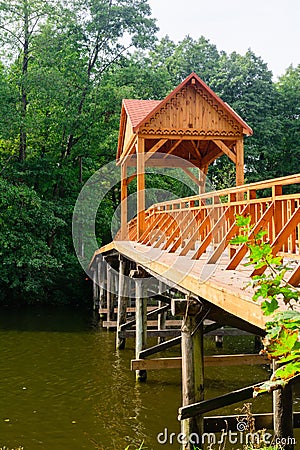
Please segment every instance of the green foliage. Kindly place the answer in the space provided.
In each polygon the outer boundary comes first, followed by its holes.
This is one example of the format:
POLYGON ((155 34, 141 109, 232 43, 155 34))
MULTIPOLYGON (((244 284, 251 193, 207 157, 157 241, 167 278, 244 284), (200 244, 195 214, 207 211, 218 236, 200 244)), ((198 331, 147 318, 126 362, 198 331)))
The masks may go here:
POLYGON ((285 385, 289 381, 300 373, 300 313, 292 308, 300 301, 300 290, 288 284, 284 279, 286 273, 288 268, 282 265, 282 259, 273 255, 269 242, 264 241, 266 230, 261 230, 254 237, 251 233, 253 226, 251 223, 251 217, 237 216, 236 223, 240 230, 240 234, 231 241, 234 244, 246 244, 250 252, 249 261, 246 265, 250 265, 257 269, 265 267, 268 273, 253 276, 252 282, 255 292, 253 296, 254 301, 261 300, 261 308, 265 316, 270 316, 270 320, 266 324, 266 329, 267 333, 264 339, 264 351, 270 359, 276 362, 278 367, 273 374, 270 380, 262 385, 255 388, 255 394, 271 391, 285 385), (279 302, 287 308, 278 312, 279 306, 279 302))
MULTIPOLYGON (((215 45, 203 36, 194 39, 189 36, 176 43, 167 37, 156 40, 156 25, 147 0, 80 0, 73 2, 30 0, 0 1, 0 41, 2 45, 2 63, 0 67, 0 176, 4 178, 0 183, 7 183, 11 203, 27 188, 25 196, 28 201, 20 216, 24 223, 24 243, 21 243, 22 224, 17 218, 18 199, 15 209, 3 211, 6 225, 0 227, 0 240, 8 246, 3 248, 1 276, 2 298, 13 292, 25 301, 37 300, 51 298, 59 299, 63 292, 74 300, 84 296, 83 274, 74 254, 71 232, 74 204, 84 182, 99 168, 115 158, 118 139, 121 98, 162 99, 193 70, 243 117, 254 129, 254 136, 246 140, 246 175, 250 181, 298 171, 299 151, 299 67, 290 69, 276 84, 272 80, 272 75, 263 61, 250 50, 245 55, 220 53, 215 45), (10 232, 17 243, 21 266, 14 270, 10 232), (21 131, 25 137, 25 161, 19 162, 21 131), (47 275, 42 277, 41 266, 47 267, 47 275), (33 202, 39 205, 34 214, 33 202), (78 167, 82 162, 82 178, 78 167)), ((111 218, 119 203, 119 188, 117 185, 106 197, 98 216, 96 226, 99 244, 111 241, 111 218)), ((235 184, 234 164, 225 156, 215 161, 209 168, 209 177, 217 189, 235 184)), ((147 187, 175 192, 178 197, 193 194, 186 185, 184 174, 181 182, 168 176, 148 175, 147 187)), ((276 307, 270 287, 265 305, 268 312, 276 307)), ((149 196, 149 201, 157 201, 154 193, 149 196)), ((289 292, 284 292, 285 298, 289 298, 289 292)))
POLYGON ((17 295, 27 296, 29 302, 42 300, 41 293, 50 288, 53 282, 53 275, 57 270, 61 270, 62 266, 52 252, 53 240, 58 230, 65 227, 65 222, 54 215, 52 205, 41 200, 35 192, 24 184, 16 186, 9 183, 5 180, 0 179, 0 254, 2 262, 0 272, 1 297, 13 297, 17 295))

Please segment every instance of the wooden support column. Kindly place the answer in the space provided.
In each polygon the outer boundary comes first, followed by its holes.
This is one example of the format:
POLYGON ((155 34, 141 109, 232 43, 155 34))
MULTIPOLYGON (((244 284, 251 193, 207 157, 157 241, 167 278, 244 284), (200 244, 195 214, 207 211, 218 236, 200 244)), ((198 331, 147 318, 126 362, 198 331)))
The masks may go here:
POLYGON ((94 312, 97 308, 98 300, 98 283, 97 285, 98 280, 97 275, 98 277, 98 273, 97 269, 98 263, 96 263, 96 267, 93 271, 93 308, 94 312))
POLYGON ((106 262, 103 257, 100 264, 100 266, 98 266, 99 274, 99 313, 101 318, 105 317, 104 316, 103 309, 107 308, 106 295, 106 281, 107 275, 106 262))
POLYGON ((199 169, 199 179, 200 183, 199 188, 199 195, 205 193, 206 181, 208 169, 209 166, 207 164, 199 169))
MULTIPOLYGON (((167 311, 165 311, 158 315, 158 329, 159 331, 164 330, 166 329, 166 325, 167 311)), ((163 282, 161 281, 159 281, 158 291, 160 295, 162 295, 165 289, 165 286, 163 282)), ((158 344, 160 344, 164 342, 165 341, 165 337, 159 335, 158 340, 158 344)), ((158 308, 164 307, 163 306, 164 304, 160 299, 158 303, 158 308)))
MULTIPOLYGON (((189 311, 189 305, 187 302, 187 314, 184 315, 181 335, 182 337, 182 389, 183 407, 204 400, 204 368, 203 345, 203 325, 199 316, 194 312, 198 310, 197 305, 193 305, 193 310, 189 311), (192 316, 191 312, 195 313, 192 316)), ((203 432, 203 417, 200 415, 183 420, 181 424, 181 431, 184 437, 184 443, 181 450, 194 450, 193 442, 198 443, 193 439, 189 439, 196 436, 200 443, 203 432)))
MULTIPOLYGON (((293 395, 292 388, 291 384, 287 384, 284 388, 273 391, 273 403, 274 425, 274 430, 275 438, 279 438, 283 445, 284 450, 294 450, 293 435, 293 395)), ((277 368, 276 367, 275 362, 273 365, 273 369, 277 368)))
POLYGON ((118 297, 118 302, 117 323, 116 346, 117 349, 124 349, 125 347, 126 338, 122 335, 121 328, 122 324, 126 323, 126 319, 128 302, 128 287, 129 281, 127 277, 128 271, 128 262, 125 258, 120 255, 119 260, 119 274, 118 297))
POLYGON ((145 148, 145 139, 138 137, 137 144, 137 239, 140 239, 145 230, 145 156, 144 152, 145 148))
POLYGON ((107 286, 106 290, 107 300, 107 321, 108 323, 113 321, 114 319, 114 298, 115 300, 114 291, 114 282, 112 270, 113 272, 113 270, 109 263, 108 265, 107 263, 107 286))
MULTIPOLYGON (((136 294, 136 359, 139 359, 141 351, 145 349, 147 344, 147 299, 143 280, 144 276, 143 272, 136 270, 131 272, 131 276, 134 277, 135 282, 136 294)), ((136 370, 136 380, 141 382, 147 380, 147 374, 146 370, 136 370)))
POLYGON ((244 184, 244 150, 243 139, 241 139, 236 142, 236 186, 239 186, 244 184))
MULTIPOLYGON (((161 312, 158 316, 158 329, 159 331, 164 330, 166 329, 166 325, 167 311, 163 311, 165 312, 161 312)), ((165 338, 161 336, 159 336, 158 339, 158 344, 163 343, 165 340, 165 338)), ((164 306, 164 302, 160 301, 158 303, 158 308, 160 308, 164 306)))
POLYGON ((121 168, 121 240, 125 240, 128 239, 128 235, 127 224, 128 216, 127 218, 128 213, 127 196, 128 196, 127 177, 127 165, 126 161, 122 163, 121 168))

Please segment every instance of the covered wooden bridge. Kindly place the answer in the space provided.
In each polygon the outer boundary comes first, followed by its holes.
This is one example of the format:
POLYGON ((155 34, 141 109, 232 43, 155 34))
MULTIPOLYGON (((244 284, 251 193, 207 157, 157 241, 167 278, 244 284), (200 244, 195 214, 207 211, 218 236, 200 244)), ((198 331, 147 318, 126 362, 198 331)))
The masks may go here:
MULTIPOLYGON (((244 266, 247 249, 246 245, 232 246, 231 239, 239 232, 235 221, 236 215, 251 215, 252 236, 263 228, 268 232, 263 238, 271 243, 274 255, 280 255, 291 269, 286 280, 295 287, 300 283, 300 258, 299 239, 300 233, 299 192, 300 174, 245 185, 243 139, 252 134, 251 128, 196 75, 194 72, 162 101, 144 100, 124 100, 122 107, 117 162, 121 170, 121 228, 111 243, 96 251, 90 266, 94 282, 94 300, 99 300, 102 310, 107 312, 109 322, 116 319, 118 349, 124 347, 126 338, 134 334, 136 339, 136 359, 131 363, 139 380, 145 379, 147 369, 159 368, 182 367, 182 386, 183 406, 180 410, 182 432, 188 435, 203 431, 202 415, 209 410, 204 399, 204 365, 267 363, 261 355, 241 355, 204 358, 203 353, 203 334, 226 325, 263 337, 265 319, 258 304, 252 301, 252 288, 246 286, 254 273, 250 266, 244 266), (197 187, 199 194, 155 204, 146 210, 147 191, 145 182, 147 167, 169 167, 181 169, 197 187), (206 176, 209 165, 224 154, 236 165, 236 186, 220 191, 205 192, 206 176), (137 179, 136 212, 133 218, 128 217, 128 184, 137 179), (148 358, 158 352, 181 343, 181 358, 148 358), (180 330, 166 329, 166 310, 181 320, 180 330), (147 349, 147 334, 159 336, 159 345, 147 349), (151 318, 158 315, 158 329, 149 331, 151 318), (135 318, 127 318, 135 310, 135 318), (134 167, 134 172, 129 174, 130 167, 134 167)), ((238 394, 230 402, 248 398, 250 390, 238 394)), ((187 440, 183 448, 192 448, 187 440)), ((264 273, 265 267, 258 272, 264 273)))

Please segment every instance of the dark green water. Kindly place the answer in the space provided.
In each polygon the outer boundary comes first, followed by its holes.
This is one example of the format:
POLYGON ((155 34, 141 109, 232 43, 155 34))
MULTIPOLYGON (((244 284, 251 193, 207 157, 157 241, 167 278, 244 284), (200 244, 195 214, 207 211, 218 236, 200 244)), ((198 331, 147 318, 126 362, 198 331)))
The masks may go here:
MULTIPOLYGON (((146 384, 136 384, 134 375, 130 370, 130 361, 134 356, 134 341, 129 339, 126 351, 115 352, 115 335, 100 328, 92 313, 84 310, 28 308, 24 310, 0 310, 0 446, 11 448, 21 445, 26 450, 78 450, 87 449, 124 450, 129 443, 140 444, 143 440, 148 450, 180 449, 177 443, 161 445, 157 442, 157 435, 167 428, 169 432, 180 433, 180 425, 177 419, 177 411, 181 403, 181 375, 179 370, 151 371, 146 384)), ((233 367, 227 368, 209 368, 206 372, 206 398, 212 397, 266 379, 269 374, 265 367, 233 367)), ((234 337, 225 339, 224 346, 220 353, 253 352, 253 338, 234 337)), ((271 412, 271 401, 269 397, 253 400, 253 412, 271 412)), ((217 353, 212 338, 205 341, 206 354, 217 353)), ((220 412, 235 414, 235 405, 220 412)), ((295 402, 296 410, 300 399, 296 394, 295 402)), ((177 354, 175 348, 168 356, 177 354)))

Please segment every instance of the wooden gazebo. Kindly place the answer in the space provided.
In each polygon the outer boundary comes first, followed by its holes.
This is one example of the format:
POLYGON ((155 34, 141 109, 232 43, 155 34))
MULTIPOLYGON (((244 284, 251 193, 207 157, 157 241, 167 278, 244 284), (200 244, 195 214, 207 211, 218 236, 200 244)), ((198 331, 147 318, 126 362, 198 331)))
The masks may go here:
POLYGON ((163 100, 123 100, 121 116, 117 158, 117 164, 121 165, 122 180, 121 185, 121 236, 125 239, 127 232, 127 185, 136 175, 137 179, 137 237, 141 237, 145 227, 145 166, 160 167, 180 167, 195 181, 203 188, 203 174, 207 174, 208 166, 219 157, 225 154, 232 160, 236 167, 236 186, 244 184, 244 160, 243 139, 244 135, 252 135, 252 130, 231 107, 220 99, 195 73, 192 73, 163 100), (127 166, 136 166, 136 172, 133 176, 127 177, 127 166), (199 180, 189 169, 192 165, 199 169, 199 180))

